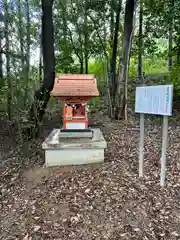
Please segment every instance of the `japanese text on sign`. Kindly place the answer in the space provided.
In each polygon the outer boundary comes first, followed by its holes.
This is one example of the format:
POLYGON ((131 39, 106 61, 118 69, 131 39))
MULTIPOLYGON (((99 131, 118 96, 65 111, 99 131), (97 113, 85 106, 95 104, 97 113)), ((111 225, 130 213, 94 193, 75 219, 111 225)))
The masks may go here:
POLYGON ((173 89, 173 85, 161 85, 157 86, 147 86, 137 87, 136 90, 136 95, 135 112, 138 113, 143 113, 161 115, 171 116, 172 114, 172 103, 173 89))

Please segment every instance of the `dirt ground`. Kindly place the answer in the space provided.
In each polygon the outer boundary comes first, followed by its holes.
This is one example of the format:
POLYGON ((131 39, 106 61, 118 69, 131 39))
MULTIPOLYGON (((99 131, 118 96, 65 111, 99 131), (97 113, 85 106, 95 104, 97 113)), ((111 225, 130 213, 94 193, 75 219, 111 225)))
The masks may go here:
POLYGON ((129 124, 113 122, 100 113, 92 118, 92 122, 100 126, 108 144, 105 154, 105 163, 87 166, 75 166, 51 168, 44 168, 44 154, 41 148, 41 144, 43 140, 55 125, 49 120, 49 126, 44 125, 44 131, 41 138, 36 141, 27 141, 20 145, 16 129, 9 123, 0 122, 0 192, 0 239, 7 240, 15 239, 30 240, 43 239, 66 240, 126 240, 146 240, 161 239, 171 240, 180 239, 180 124, 172 120, 169 127, 169 145, 167 161, 167 173, 166 186, 163 190, 159 185, 160 160, 161 148, 161 120, 146 119, 146 125, 144 179, 138 179, 138 146, 139 140, 138 119, 130 119, 129 124))

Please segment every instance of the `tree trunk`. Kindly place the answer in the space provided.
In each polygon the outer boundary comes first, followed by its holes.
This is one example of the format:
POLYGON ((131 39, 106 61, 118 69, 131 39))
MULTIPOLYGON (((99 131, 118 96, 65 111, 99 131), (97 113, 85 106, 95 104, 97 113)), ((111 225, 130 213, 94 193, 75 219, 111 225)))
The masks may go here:
POLYGON ((37 136, 39 132, 42 121, 48 102, 50 98, 50 93, 52 90, 54 85, 55 73, 55 65, 54 44, 54 35, 53 18, 52 14, 53 0, 42 0, 42 40, 43 60, 44 80, 42 85, 41 85, 40 89, 35 92, 35 98, 34 102, 31 107, 30 114, 30 119, 33 123, 33 129, 36 130, 30 133, 36 136, 37 136))
POLYGON ((113 43, 114 29, 114 9, 113 8, 114 0, 111 0, 110 9, 110 46, 112 50, 113 48, 113 43))
POLYGON ((18 0, 18 32, 20 44, 21 54, 22 58, 21 56, 21 63, 22 71, 23 73, 25 69, 24 68, 24 46, 23 31, 22 17, 21 4, 21 0, 18 0))
POLYGON ((176 63, 179 67, 180 63, 180 49, 177 45, 176 56, 176 63))
POLYGON ((99 39, 101 43, 102 47, 105 57, 107 57, 106 51, 107 47, 107 34, 106 21, 107 23, 106 18, 107 20, 106 12, 104 12, 103 19, 104 22, 103 27, 103 41, 101 38, 98 30, 99 28, 100 27, 96 27, 96 31, 99 39))
POLYGON ((85 66, 85 74, 88 74, 88 33, 87 26, 88 28, 87 23, 87 6, 88 8, 87 4, 87 0, 85 0, 84 13, 84 50, 85 66))
POLYGON ((12 95, 12 91, 10 75, 10 63, 9 46, 9 16, 8 5, 8 1, 6 0, 4 2, 4 14, 5 32, 6 49, 6 76, 8 85, 7 98, 7 107, 8 117, 11 122, 12 119, 11 105, 12 95))
POLYGON ((26 41, 27 46, 26 61, 26 78, 27 82, 29 80, 29 76, 30 62, 30 43, 31 45, 30 36, 30 30, 31 26, 30 21, 29 4, 29 0, 26 0, 26 22, 27 20, 26 27, 26 32, 27 36, 26 41))
MULTIPOLYGON (((61 2, 62 13, 63 29, 62 28, 63 32, 63 42, 64 56, 63 56, 65 60, 69 58, 68 43, 67 44, 68 31, 67 33, 68 28, 67 25, 68 27, 67 18, 67 2, 65 1, 63 1, 63 5, 61 2)), ((65 62, 62 67, 64 73, 68 73, 69 69, 69 66, 68 61, 65 61, 65 62)))
POLYGON ((85 74, 88 74, 88 56, 85 56, 85 74))
POLYGON ((142 33, 143 21, 143 0, 140 0, 140 4, 139 19, 139 30, 138 45, 138 79, 140 84, 143 84, 143 76, 142 65, 142 61, 143 45, 143 37, 142 33))
POLYGON ((125 11, 124 30, 122 46, 120 59, 119 62, 118 81, 116 93, 115 115, 115 119, 119 120, 120 119, 127 119, 127 82, 129 66, 130 52, 132 43, 132 39, 134 24, 134 15, 136 4, 136 0, 127 0, 126 3, 125 11))
MULTIPOLYGON (((3 86, 4 85, 3 72, 3 60, 1 50, 0 53, 0 86, 3 86)), ((0 35, 0 50, 2 47, 2 38, 0 35)), ((1 31, 0 34, 2 34, 1 31)))
MULTIPOLYGON (((18 13, 18 34, 20 46, 21 63, 20 80, 19 82, 19 79, 16 79, 16 85, 19 86, 20 84, 24 83, 24 85, 25 95, 27 94, 26 86, 27 84, 25 76, 25 64, 24 51, 25 53, 24 46, 24 39, 23 34, 24 36, 23 23, 23 18, 21 6, 22 3, 21 0, 19 0, 17 1, 18 13)), ((16 90, 16 95, 19 96, 20 91, 19 87, 17 87, 16 90)), ((21 108, 21 102, 18 102, 19 108, 21 108)), ((25 96, 24 97, 24 103, 25 101, 25 96)))
POLYGON ((117 83, 116 82, 116 65, 117 55, 118 41, 119 27, 120 15, 122 3, 122 0, 119 0, 118 7, 117 5, 116 18, 115 31, 114 35, 114 39, 113 50, 111 64, 111 70, 110 74, 112 83, 112 89, 111 96, 113 101, 112 102, 114 107, 115 101, 115 95, 117 83))
POLYGON ((40 46, 40 50, 39 61, 39 82, 41 86, 43 84, 42 79, 42 57, 41 48, 40 46))
POLYGON ((169 54, 168 61, 168 66, 169 72, 171 72, 172 66, 173 65, 172 56, 173 42, 173 33, 172 28, 169 28, 168 44, 168 56, 169 54))
POLYGON ((2 50, 3 46, 3 32, 4 30, 2 24, 1 25, 1 20, 0 18, 0 22, 1 26, 0 27, 0 86, 2 87, 4 85, 4 81, 3 68, 3 54, 2 52, 3 48, 2 50))
POLYGON ((30 36, 30 22, 29 5, 29 0, 26 0, 25 5, 26 3, 26 50, 27 48, 25 58, 26 59, 24 73, 25 71, 25 81, 26 85, 25 86, 25 91, 24 104, 25 106, 28 96, 28 87, 29 79, 30 63, 30 47, 31 43, 30 36))
POLYGON ((83 64, 84 66, 83 61, 83 59, 80 59, 80 74, 83 74, 84 73, 84 69, 83 64))
POLYGON ((171 0, 169 4, 170 4, 169 9, 169 17, 170 15, 169 23, 168 42, 168 64, 169 72, 171 72, 173 63, 172 57, 173 53, 172 54, 173 50, 173 20, 174 0, 171 0))
POLYGON ((69 35, 71 43, 73 47, 74 52, 77 57, 79 60, 80 67, 79 72, 81 74, 83 74, 84 70, 84 64, 83 66, 84 62, 84 56, 83 52, 84 54, 83 47, 83 39, 82 41, 80 33, 79 35, 79 41, 81 45, 80 44, 80 49, 75 46, 73 39, 72 33, 70 29, 68 27, 69 33, 69 35))
POLYGON ((40 35, 40 44, 39 48, 40 46, 39 59, 39 82, 41 86, 43 84, 42 75, 42 69, 43 71, 42 67, 43 69, 42 60, 42 28, 41 26, 40 35))

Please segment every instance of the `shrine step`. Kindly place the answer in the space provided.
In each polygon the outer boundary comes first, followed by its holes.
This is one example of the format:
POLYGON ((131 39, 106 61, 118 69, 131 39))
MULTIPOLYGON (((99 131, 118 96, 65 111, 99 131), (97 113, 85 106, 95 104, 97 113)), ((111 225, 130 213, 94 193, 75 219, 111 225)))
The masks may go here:
POLYGON ((81 132, 90 132, 93 130, 89 129, 62 129, 59 131, 64 132, 78 132, 76 131, 81 132))
POLYGON ((78 130, 66 130, 62 129, 61 131, 60 129, 59 138, 92 138, 93 136, 93 131, 90 129, 85 129, 80 131, 78 130))

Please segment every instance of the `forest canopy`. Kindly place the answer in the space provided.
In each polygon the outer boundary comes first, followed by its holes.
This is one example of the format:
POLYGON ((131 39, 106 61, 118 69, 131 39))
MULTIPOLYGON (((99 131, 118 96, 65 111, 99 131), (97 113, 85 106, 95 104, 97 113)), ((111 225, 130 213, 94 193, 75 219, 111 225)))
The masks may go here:
MULTIPOLYGON (((142 84, 149 76, 162 74, 166 76, 164 81, 172 81, 175 87, 177 97, 179 93, 179 84, 180 46, 179 41, 180 17, 179 4, 178 0, 153 1, 147 0, 134 1, 110 0, 106 1, 94 0, 58 0, 50 1, 26 0, 8 1, 1 1, 0 22, 0 76, 1 106, 2 112, 6 112, 9 119, 17 119, 17 112, 20 113, 18 118, 29 119, 29 113, 26 106, 32 106, 35 90, 39 89, 41 93, 44 92, 40 98, 36 90, 35 100, 46 102, 43 108, 46 108, 49 98, 44 91, 50 92, 53 86, 53 79, 56 73, 92 73, 96 75, 98 79, 98 84, 102 92, 109 92, 110 117, 118 119, 127 118, 126 109, 129 96, 128 89, 128 85, 132 84, 128 79, 133 78, 133 84, 142 84)), ((31 115, 31 120, 34 119, 31 115)))

